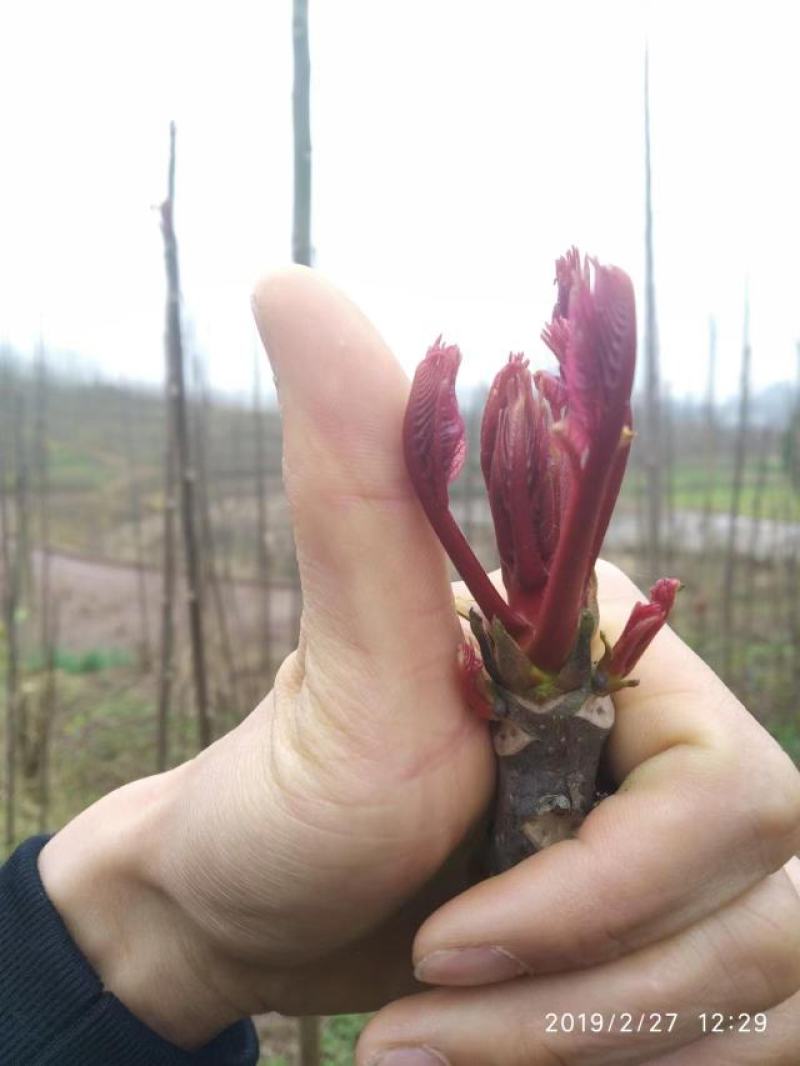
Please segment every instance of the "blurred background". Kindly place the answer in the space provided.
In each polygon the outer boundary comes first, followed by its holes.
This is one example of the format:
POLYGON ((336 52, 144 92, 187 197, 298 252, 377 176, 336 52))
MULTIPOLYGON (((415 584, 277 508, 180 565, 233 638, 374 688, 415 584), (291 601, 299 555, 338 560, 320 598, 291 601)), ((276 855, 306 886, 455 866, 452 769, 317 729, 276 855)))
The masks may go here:
MULTIPOLYGON (((365 308, 410 373, 438 333, 462 347, 461 404, 474 443, 487 385, 510 351, 525 350, 534 368, 553 362, 538 335, 553 306, 553 262, 571 243, 629 271, 636 284, 640 331, 634 452, 605 551, 644 586, 667 571, 685 582, 674 625, 796 759, 800 758, 800 305, 796 40, 785 3, 685 3, 422 0, 231 0, 224 4, 31 3, 3 8, 0 77, 0 490, 3 851, 38 829, 55 829, 98 796, 131 779, 178 763, 240 720, 264 693, 296 637, 301 606, 291 532, 280 477, 280 428, 272 381, 251 321, 248 296, 258 274, 293 260, 318 266, 365 308)), ((271 1016, 263 1023, 265 1064, 349 1063, 362 1018, 346 1017, 301 1027, 271 1016)), ((488 568, 497 564, 475 447, 452 495, 454 512, 488 568)))

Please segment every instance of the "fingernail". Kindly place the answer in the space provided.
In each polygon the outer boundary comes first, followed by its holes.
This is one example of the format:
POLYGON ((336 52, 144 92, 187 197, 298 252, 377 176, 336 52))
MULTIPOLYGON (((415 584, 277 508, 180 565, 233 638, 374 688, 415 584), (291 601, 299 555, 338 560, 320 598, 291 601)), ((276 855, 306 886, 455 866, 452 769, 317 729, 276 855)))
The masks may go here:
POLYGON ((442 1054, 427 1047, 407 1047, 405 1048, 396 1048, 381 1052, 369 1060, 368 1066, 449 1066, 449 1062, 442 1054))
POLYGON ((509 952, 499 947, 476 947, 470 948, 434 951, 423 958, 414 968, 417 980, 427 983, 466 986, 495 983, 518 977, 528 972, 527 967, 509 952))

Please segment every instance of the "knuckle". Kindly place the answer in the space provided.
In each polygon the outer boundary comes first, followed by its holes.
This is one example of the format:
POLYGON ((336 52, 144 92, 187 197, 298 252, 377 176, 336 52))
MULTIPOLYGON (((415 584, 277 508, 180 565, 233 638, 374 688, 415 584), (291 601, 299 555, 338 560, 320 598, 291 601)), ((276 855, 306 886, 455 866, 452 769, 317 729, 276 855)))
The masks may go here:
POLYGON ((753 815, 753 830, 763 842, 770 870, 777 869, 800 848, 800 774, 786 753, 781 752, 777 758, 770 760, 766 783, 754 800, 753 815))

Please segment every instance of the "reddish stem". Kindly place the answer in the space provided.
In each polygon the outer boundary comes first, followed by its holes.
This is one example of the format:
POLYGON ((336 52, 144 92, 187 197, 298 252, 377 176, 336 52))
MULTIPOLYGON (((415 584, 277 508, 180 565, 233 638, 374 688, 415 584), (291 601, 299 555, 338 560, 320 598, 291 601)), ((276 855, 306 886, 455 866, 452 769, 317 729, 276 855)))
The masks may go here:
POLYGON ((585 466, 572 481, 569 502, 545 590, 534 638, 525 649, 534 664, 542 670, 557 671, 563 666, 575 642, 578 620, 594 560, 592 553, 596 539, 596 533, 611 474, 609 456, 615 450, 619 437, 619 428, 615 428, 613 441, 597 441, 589 451, 585 466))
POLYGON ((523 620, 513 612, 492 583, 449 510, 429 508, 422 501, 429 519, 440 541, 456 569, 461 576, 487 620, 497 617, 512 635, 519 636, 528 629, 523 620))

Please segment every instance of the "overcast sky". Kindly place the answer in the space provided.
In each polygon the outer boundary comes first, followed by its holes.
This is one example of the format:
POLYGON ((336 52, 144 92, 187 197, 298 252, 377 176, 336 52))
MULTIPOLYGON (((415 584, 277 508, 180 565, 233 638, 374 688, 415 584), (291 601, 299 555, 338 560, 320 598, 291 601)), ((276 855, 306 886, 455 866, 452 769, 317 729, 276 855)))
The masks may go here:
MULTIPOLYGON (((364 306, 410 371, 438 332, 463 346, 465 382, 487 379, 512 348, 548 363, 537 334, 552 305, 553 258, 572 242, 630 271, 641 294, 643 263, 643 57, 645 34, 650 40, 656 271, 663 374, 676 394, 704 391, 709 313, 719 318, 720 393, 735 391, 741 338, 744 279, 749 274, 756 385, 794 379, 800 323, 798 248, 800 233, 797 42, 790 3, 745 3, 491 0, 310 0, 312 60, 313 232, 317 265, 364 306)), ((41 330, 49 348, 74 351, 108 376, 159 380, 162 371, 163 267, 156 205, 164 195, 169 119, 178 125, 177 221, 187 321, 217 387, 249 390, 255 346, 247 298, 256 275, 289 260, 291 219, 291 0, 4 3, 0 20, 0 340, 29 350, 41 330)))

